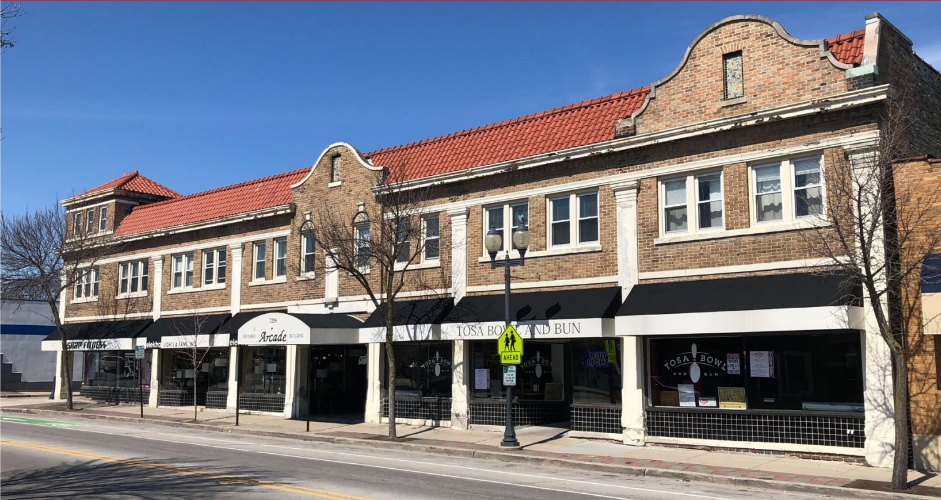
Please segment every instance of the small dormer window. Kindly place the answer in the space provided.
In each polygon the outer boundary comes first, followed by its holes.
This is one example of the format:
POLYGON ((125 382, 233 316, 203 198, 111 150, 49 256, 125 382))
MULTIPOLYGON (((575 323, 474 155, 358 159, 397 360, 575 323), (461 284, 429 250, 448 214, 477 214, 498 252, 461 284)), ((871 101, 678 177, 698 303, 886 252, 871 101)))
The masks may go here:
POLYGON ((744 84, 742 51, 737 51, 723 55, 724 85, 725 100, 730 100, 744 97, 744 84))
POLYGON ((336 156, 332 158, 331 171, 331 183, 335 183, 340 182, 340 156, 336 156))

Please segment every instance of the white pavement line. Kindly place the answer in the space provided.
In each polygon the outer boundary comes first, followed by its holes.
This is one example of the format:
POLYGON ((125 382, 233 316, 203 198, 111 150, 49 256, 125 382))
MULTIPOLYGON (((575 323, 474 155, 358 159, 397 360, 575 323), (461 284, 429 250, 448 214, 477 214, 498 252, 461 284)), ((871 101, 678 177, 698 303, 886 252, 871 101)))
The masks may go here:
MULTIPOLYGON (((512 472, 435 463, 391 458, 371 455, 336 452, 325 450, 283 447, 281 448, 309 452, 332 453, 364 458, 400 461, 440 467, 449 467, 491 474, 495 473, 522 476, 527 478, 595 486, 607 488, 614 488, 669 495, 698 498, 710 500, 735 500, 730 498, 706 495, 609 484, 575 479, 561 479, 557 477, 535 475, 512 472)), ((206 444, 167 440, 144 436, 118 434, 87 429, 71 428, 69 430, 127 437, 131 438, 219 449, 277 456, 365 467, 375 468, 473 481, 503 484, 508 483, 464 476, 460 476, 375 465, 319 458, 226 447, 206 444)), ((569 493, 614 499, 629 500, 622 497, 617 497, 573 491, 565 491, 569 493)), ((554 489, 529 485, 511 484, 517 487, 556 491, 554 489)), ((261 445, 271 447, 276 445, 261 445)))

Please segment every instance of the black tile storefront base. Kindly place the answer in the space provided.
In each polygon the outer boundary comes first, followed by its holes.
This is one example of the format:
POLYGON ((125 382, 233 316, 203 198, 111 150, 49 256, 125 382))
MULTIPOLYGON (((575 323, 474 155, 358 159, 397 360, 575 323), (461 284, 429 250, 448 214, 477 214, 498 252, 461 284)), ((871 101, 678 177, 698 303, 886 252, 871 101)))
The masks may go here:
POLYGON ((150 389, 145 389, 141 390, 135 387, 114 387, 82 386, 79 392, 81 396, 98 401, 108 402, 114 404, 121 404, 140 403, 142 397, 146 404, 149 400, 150 389))
POLYGON ((253 393, 244 393, 239 396, 239 410, 279 413, 284 412, 285 402, 285 395, 281 394, 253 393))
MULTIPOLYGON (((569 421, 569 405, 564 402, 522 402, 516 401, 513 406, 513 418, 515 426, 527 426, 544 425, 569 421)), ((493 425, 502 426, 506 425, 506 402, 480 402, 469 402, 469 415, 468 424, 473 425, 493 425)))
POLYGON ((227 391, 207 391, 205 399, 205 407, 212 409, 225 409, 227 406, 227 391))
MULTIPOLYGON (((193 395, 191 391, 175 389, 168 389, 166 390, 161 390, 158 395, 158 406, 193 406, 193 395)), ((201 406, 205 404, 206 394, 197 394, 197 405, 201 406)))
POLYGON ((572 404, 571 408, 570 427, 572 431, 603 433, 612 434, 621 434, 623 430, 621 422, 621 416, 622 412, 620 407, 606 406, 596 406, 572 404))
POLYGON ((656 409, 649 409, 646 414, 648 436, 678 438, 749 442, 774 443, 855 448, 863 448, 865 440, 865 425, 863 415, 815 415, 810 413, 788 414, 741 413, 708 411, 676 411, 656 409))
MULTIPOLYGON (((397 398, 396 403, 396 418, 439 421, 451 421, 451 398, 397 398)), ((389 409, 389 403, 387 399, 383 399, 382 417, 388 417, 389 409)))

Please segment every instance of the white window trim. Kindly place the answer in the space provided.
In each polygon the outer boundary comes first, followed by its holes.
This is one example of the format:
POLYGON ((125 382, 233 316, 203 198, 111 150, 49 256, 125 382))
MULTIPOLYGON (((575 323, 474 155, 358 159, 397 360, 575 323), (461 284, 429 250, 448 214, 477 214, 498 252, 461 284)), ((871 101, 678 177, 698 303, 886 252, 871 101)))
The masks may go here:
POLYGON ((421 217, 422 232, 421 230, 421 248, 420 265, 429 264, 429 265, 440 262, 442 249, 440 244, 441 224, 440 213, 421 217), (436 240, 438 243, 438 256, 430 259, 426 257, 427 243, 429 239, 436 240), (432 219, 437 220, 438 224, 438 235, 432 238, 427 238, 427 222, 432 219))
MULTIPOLYGON (((490 257, 485 244, 485 238, 490 229, 488 213, 490 209, 499 208, 503 208, 503 224, 502 228, 503 244, 504 250, 499 251, 501 256, 508 247, 510 251, 511 258, 519 258, 519 251, 513 248, 512 239, 512 210, 514 206, 527 205, 527 226, 530 226, 531 214, 531 209, 528 199, 517 199, 503 203, 487 205, 483 207, 482 215, 482 229, 483 229, 481 241, 482 254, 481 261, 490 262, 490 257)), ((526 256, 530 256, 529 251, 526 256)))
POLYGON ((687 173, 686 175, 665 177, 658 180, 658 215, 659 237, 656 242, 665 241, 696 239, 707 239, 715 237, 724 237, 720 234, 714 234, 726 231, 727 213, 725 202, 724 170, 708 170, 687 173), (720 199, 715 201, 722 201, 722 226, 715 228, 700 228, 699 211, 699 194, 698 185, 700 177, 719 174, 720 192, 720 199), (666 192, 665 183, 685 178, 686 185, 687 229, 683 231, 666 232, 666 226, 665 214, 667 207, 665 198, 666 192))
POLYGON ((195 289, 196 278, 195 273, 195 253, 191 252, 176 254, 171 256, 170 290, 190 290, 195 289), (176 259, 180 258, 182 262, 181 275, 181 287, 175 287, 176 259), (186 285, 187 259, 193 263, 193 284, 188 286, 186 285))
POLYGON ((276 238, 272 241, 273 245, 273 252, 272 256, 273 260, 273 280, 279 280, 284 279, 285 281, 288 273, 288 240, 285 236, 281 238, 276 238), (283 245, 284 251, 284 274, 278 274, 278 263, 280 259, 278 255, 278 251, 279 245, 283 245))
POLYGON ((98 301, 100 290, 100 271, 98 267, 92 267, 77 271, 80 276, 73 285, 73 292, 72 303, 76 304, 81 303, 94 302, 98 301), (78 295, 77 291, 80 286, 83 290, 86 283, 89 283, 89 294, 78 295), (94 293, 94 285, 97 281, 99 285, 99 294, 94 293))
POLYGON ((107 227, 107 218, 108 206, 102 206, 99 210, 98 232, 104 232, 107 227))
POLYGON ((314 269, 307 270, 306 265, 306 258, 308 255, 312 255, 316 256, 317 241, 315 236, 306 234, 302 230, 301 235, 300 256, 301 272, 299 273, 298 280, 305 280, 314 279, 316 275, 315 271, 316 263, 314 260, 314 269), (310 254, 307 253, 306 248, 307 238, 314 238, 314 252, 310 254))
MULTIPOLYGON (((148 281, 148 289, 150 284, 149 259, 122 262, 118 265, 118 292, 115 298, 119 299, 145 297, 148 295, 148 290, 142 286, 144 271, 147 271, 148 281), (130 264, 137 264, 141 266, 138 270, 138 291, 131 293, 131 282, 133 279, 130 274, 127 276, 128 284, 128 292, 121 293, 121 282, 124 277, 125 268, 130 273, 130 264)), ((172 280, 172 271, 171 278, 172 280)))
POLYGON ((203 274, 200 278, 200 284, 199 288, 208 289, 224 289, 229 279, 229 265, 227 247, 218 247, 218 248, 203 250, 203 255, 202 268, 203 274), (226 282, 219 283, 218 279, 219 259, 219 252, 225 252, 226 258, 226 282), (213 263, 212 267, 213 271, 213 282, 206 285, 205 280, 206 275, 205 271, 207 267, 206 264, 207 261, 206 254, 213 253, 213 263))
POLYGON ((796 226, 817 227, 829 224, 827 216, 828 212, 826 182, 825 176, 826 170, 823 153, 817 153, 767 161, 756 162, 748 166, 749 198, 750 223, 752 227, 771 226, 788 226, 792 228, 796 226), (821 179, 820 183, 822 202, 822 209, 821 214, 796 217, 795 190, 795 178, 796 174, 794 163, 796 161, 810 158, 817 159, 820 165, 821 179), (782 206, 782 220, 758 222, 757 218, 755 174, 754 169, 779 164, 781 180, 782 206))
POLYGON ((264 283, 267 275, 267 262, 265 253, 267 252, 267 241, 258 240, 252 243, 251 278, 250 283, 264 283), (263 261, 265 269, 265 275, 260 278, 257 275, 257 264, 263 261), (259 244, 263 243, 265 251, 259 260, 259 244))
POLYGON ((570 248, 600 246, 600 240, 602 232, 600 203, 601 203, 600 193, 598 189, 590 189, 552 196, 546 198, 546 247, 547 251, 570 248), (579 243, 579 236, 580 205, 578 202, 578 196, 595 193, 598 206, 598 239, 596 240, 579 243), (570 236, 568 244, 552 245, 552 225, 554 221, 552 211, 552 201, 564 198, 569 198, 569 221, 570 236))

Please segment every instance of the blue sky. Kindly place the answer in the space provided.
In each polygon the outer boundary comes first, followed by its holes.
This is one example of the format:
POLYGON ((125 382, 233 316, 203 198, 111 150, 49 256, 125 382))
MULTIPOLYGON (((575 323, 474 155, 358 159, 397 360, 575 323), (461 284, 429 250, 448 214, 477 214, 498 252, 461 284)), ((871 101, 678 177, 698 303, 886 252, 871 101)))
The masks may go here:
POLYGON ((308 166, 329 143, 347 141, 365 152, 466 129, 650 84, 668 74, 679 62, 688 44, 703 28, 726 16, 745 13, 761 14, 779 21, 794 37, 808 39, 829 37, 864 28, 864 15, 879 10, 914 41, 915 52, 941 68, 941 35, 935 21, 941 17, 940 3, 610 3, 402 4, 380 3, 27 3, 25 16, 15 21, 19 44, 0 56, 2 141, 0 145, 0 206, 10 212, 51 203, 136 169, 183 195, 308 166))

